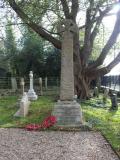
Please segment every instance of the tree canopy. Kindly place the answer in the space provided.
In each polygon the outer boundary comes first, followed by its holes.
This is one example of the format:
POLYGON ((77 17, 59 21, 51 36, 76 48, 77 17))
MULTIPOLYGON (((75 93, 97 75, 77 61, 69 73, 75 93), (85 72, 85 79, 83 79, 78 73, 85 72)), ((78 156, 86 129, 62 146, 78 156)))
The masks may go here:
POLYGON ((103 20, 105 16, 110 16, 110 12, 113 8, 114 5, 120 5, 120 1, 110 0, 55 0, 51 1, 47 0, 35 0, 31 1, 21 0, 1 0, 9 9, 9 5, 22 20, 20 23, 24 23, 34 30, 38 35, 53 44, 57 49, 61 49, 61 37, 59 32, 57 31, 57 27, 60 21, 64 19, 69 19, 78 25, 79 30, 79 34, 74 34, 74 65, 75 87, 77 92, 83 97, 87 95, 88 86, 91 80, 97 78, 95 77, 101 76, 109 72, 115 65, 119 63, 120 59, 120 52, 118 53, 116 58, 106 66, 102 66, 104 60, 109 53, 112 47, 116 42, 117 39, 120 32, 120 6, 116 16, 116 21, 113 30, 110 35, 108 39, 100 51, 98 49, 98 56, 95 60, 90 63, 90 58, 94 51, 93 51, 97 35, 99 34, 100 28, 103 20), (84 23, 79 25, 78 19, 84 23), (81 33, 83 34, 82 41, 82 45, 81 42, 81 36, 80 38, 81 33))

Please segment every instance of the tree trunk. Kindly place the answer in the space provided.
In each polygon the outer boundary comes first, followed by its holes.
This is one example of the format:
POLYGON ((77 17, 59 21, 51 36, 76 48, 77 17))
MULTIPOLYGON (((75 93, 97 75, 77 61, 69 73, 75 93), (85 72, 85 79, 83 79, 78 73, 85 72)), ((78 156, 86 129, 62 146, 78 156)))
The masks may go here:
POLYGON ((78 98, 81 99, 89 99, 90 95, 90 84, 91 80, 87 77, 84 75, 80 75, 79 73, 79 75, 74 77, 75 83, 75 94, 77 94, 78 98))
POLYGON ((89 92, 90 88, 90 85, 91 79, 85 75, 85 69, 86 69, 82 59, 81 60, 80 51, 79 36, 80 35, 76 34, 74 36, 74 79, 75 95, 79 96, 78 97, 78 98, 83 99, 88 99, 90 96, 89 92))

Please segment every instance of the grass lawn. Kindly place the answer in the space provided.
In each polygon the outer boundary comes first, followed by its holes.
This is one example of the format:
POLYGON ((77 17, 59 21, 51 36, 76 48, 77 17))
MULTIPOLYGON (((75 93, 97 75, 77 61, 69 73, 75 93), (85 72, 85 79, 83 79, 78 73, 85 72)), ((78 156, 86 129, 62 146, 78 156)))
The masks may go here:
MULTIPOLYGON (((114 149, 120 153, 120 106, 119 104, 119 109, 116 111, 110 111, 109 109, 111 104, 109 99, 105 107, 101 104, 102 98, 100 97, 101 98, 96 98, 82 102, 81 105, 82 107, 85 120, 86 121, 87 121, 93 125, 93 129, 102 131, 102 132, 114 148, 114 149)), ((18 109, 17 105, 16 104, 18 97, 14 96, 8 96, 10 97, 5 97, 0 99, 0 126, 1 128, 18 127, 23 127, 27 124, 34 123, 41 123, 45 117, 47 117, 51 112, 53 108, 55 101, 54 102, 55 97, 53 96, 42 96, 36 101, 32 102, 29 109, 29 113, 27 117, 25 118, 16 118, 13 116, 16 112, 18 109)))
POLYGON ((110 100, 108 100, 106 105, 105 106, 101 103, 102 101, 102 97, 98 98, 95 98, 81 103, 85 120, 92 124, 94 130, 100 130, 107 139, 111 144, 115 150, 119 152, 120 155, 120 103, 117 111, 112 111, 110 110, 111 104, 110 100))
POLYGON ((44 96, 40 97, 37 101, 31 102, 30 108, 29 109, 29 113, 27 117, 23 118, 18 118, 13 116, 16 112, 18 109, 17 105, 16 104, 18 97, 12 96, 8 96, 10 97, 5 97, 1 99, 0 100, 0 125, 1 129, 2 127, 6 128, 13 127, 23 127, 27 124, 34 123, 41 123, 45 117, 47 117, 51 112, 53 106, 54 100, 52 97, 48 96, 44 96))

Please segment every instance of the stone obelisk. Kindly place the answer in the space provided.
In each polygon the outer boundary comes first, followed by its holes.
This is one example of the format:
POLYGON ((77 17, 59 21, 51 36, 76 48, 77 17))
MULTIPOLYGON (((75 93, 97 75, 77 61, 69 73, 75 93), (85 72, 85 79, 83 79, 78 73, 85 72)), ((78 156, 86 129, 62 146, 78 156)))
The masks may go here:
POLYGON ((82 118, 82 112, 80 106, 74 99, 74 82, 73 63, 73 34, 74 32, 78 32, 78 29, 75 23, 71 20, 68 19, 63 21, 62 22, 59 26, 59 31, 62 35, 62 44, 61 63, 61 74, 60 93, 60 99, 55 106, 52 114, 57 117, 57 126, 78 127, 83 123, 82 118))

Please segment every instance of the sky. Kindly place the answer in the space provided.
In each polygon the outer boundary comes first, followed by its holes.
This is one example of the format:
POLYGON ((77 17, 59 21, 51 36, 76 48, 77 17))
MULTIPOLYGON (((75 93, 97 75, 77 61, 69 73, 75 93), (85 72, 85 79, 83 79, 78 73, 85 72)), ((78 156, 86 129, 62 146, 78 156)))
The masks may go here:
MULTIPOLYGON (((109 16, 105 18, 104 19, 103 23, 105 24, 106 28, 113 30, 116 19, 116 16, 114 15, 110 16, 109 16)), ((105 65, 109 64, 115 57, 116 55, 117 57, 117 55, 119 51, 120 50, 116 50, 115 52, 115 56, 114 53, 114 52, 110 55, 107 56, 104 62, 105 65)), ((120 63, 114 67, 107 75, 120 75, 120 63)), ((111 12, 112 13, 116 13, 118 10, 120 6, 115 6, 111 12)), ((120 40, 120 35, 119 38, 120 40)))

